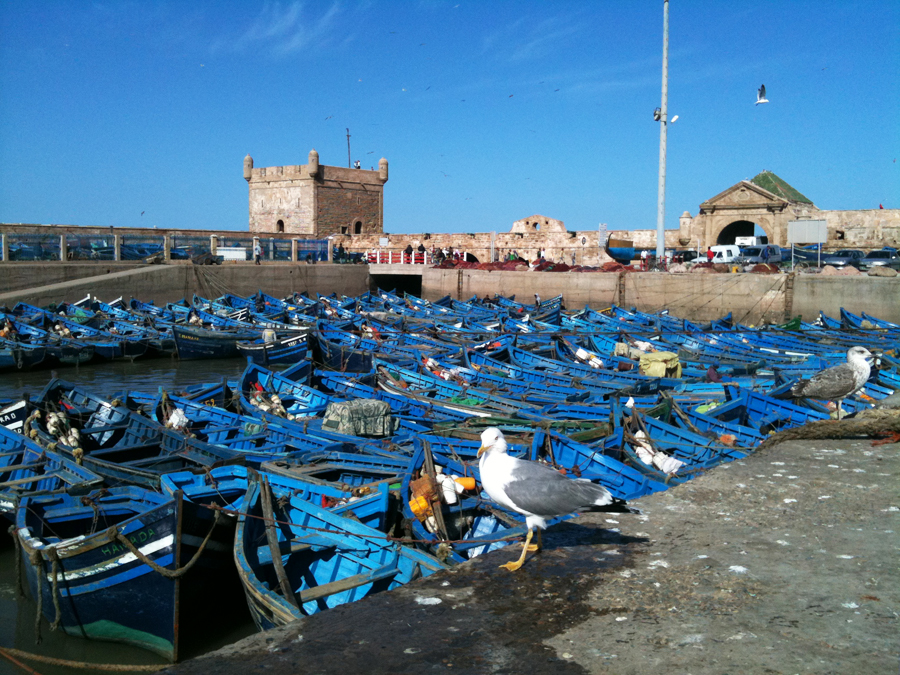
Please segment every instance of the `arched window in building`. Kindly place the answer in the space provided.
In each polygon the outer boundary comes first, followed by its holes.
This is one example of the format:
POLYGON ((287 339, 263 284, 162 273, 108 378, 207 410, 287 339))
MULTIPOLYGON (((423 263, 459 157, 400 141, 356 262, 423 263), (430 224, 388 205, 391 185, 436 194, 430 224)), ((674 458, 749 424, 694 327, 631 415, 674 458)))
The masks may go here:
POLYGON ((356 220, 353 225, 353 230, 354 234, 361 234, 362 232, 362 221, 360 220, 356 220))
POLYGON ((276 231, 280 233, 284 233, 285 229, 284 221, 279 219, 276 224, 276 231))

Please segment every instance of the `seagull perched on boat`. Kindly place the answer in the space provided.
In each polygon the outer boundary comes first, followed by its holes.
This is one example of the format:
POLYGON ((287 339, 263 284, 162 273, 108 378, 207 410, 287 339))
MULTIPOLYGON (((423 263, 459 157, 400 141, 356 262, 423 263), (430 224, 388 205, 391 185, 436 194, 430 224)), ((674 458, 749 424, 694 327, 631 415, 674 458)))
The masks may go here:
POLYGON ((591 509, 613 504, 614 498, 606 488, 586 480, 574 480, 566 477, 552 468, 537 462, 518 459, 508 455, 506 440, 501 430, 491 426, 481 433, 481 444, 478 453, 482 487, 495 502, 525 516, 528 531, 521 555, 519 559, 500 566, 514 572, 523 565, 527 551, 541 551, 541 530, 547 528, 547 520, 583 509, 591 509), (534 528, 538 528, 536 544, 531 544, 534 528))
POLYGON ((766 98, 766 89, 763 83, 758 90, 758 95, 757 99, 756 104, 757 105, 770 102, 766 98))
POLYGON ((791 395, 797 398, 815 398, 829 400, 836 403, 838 411, 838 420, 842 415, 841 402, 846 397, 857 391, 868 381, 871 371, 871 367, 867 359, 873 357, 873 353, 861 346, 854 346, 847 351, 847 363, 832 367, 815 374, 810 379, 797 382, 790 390, 791 395))

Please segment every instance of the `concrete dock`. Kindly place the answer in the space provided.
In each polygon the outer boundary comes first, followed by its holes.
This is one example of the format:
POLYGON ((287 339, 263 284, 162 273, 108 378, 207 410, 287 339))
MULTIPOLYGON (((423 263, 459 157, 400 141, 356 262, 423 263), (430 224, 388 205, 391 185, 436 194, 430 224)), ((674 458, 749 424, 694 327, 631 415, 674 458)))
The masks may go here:
POLYGON ((582 673, 619 675, 718 674, 894 674, 898 672, 900 584, 897 561, 900 525, 900 444, 873 446, 870 439, 832 441, 791 441, 719 468, 688 483, 634 502, 641 514, 588 514, 551 528, 544 535, 545 549, 514 574, 497 566, 519 555, 518 546, 492 552, 451 570, 357 603, 338 607, 168 669, 168 673, 278 674, 299 673, 582 673))

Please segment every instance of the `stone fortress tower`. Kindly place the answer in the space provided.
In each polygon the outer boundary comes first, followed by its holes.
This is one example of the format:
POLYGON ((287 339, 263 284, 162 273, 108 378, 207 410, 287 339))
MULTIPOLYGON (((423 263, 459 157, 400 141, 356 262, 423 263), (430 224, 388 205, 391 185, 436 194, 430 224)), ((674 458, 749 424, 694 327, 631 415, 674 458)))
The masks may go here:
POLYGON ((315 149, 309 152, 308 164, 259 168, 254 168, 252 158, 249 154, 243 159, 244 177, 249 183, 249 231, 256 233, 289 233, 320 239, 332 235, 375 235, 383 233, 383 187, 388 179, 388 161, 382 157, 377 171, 321 165, 315 149))

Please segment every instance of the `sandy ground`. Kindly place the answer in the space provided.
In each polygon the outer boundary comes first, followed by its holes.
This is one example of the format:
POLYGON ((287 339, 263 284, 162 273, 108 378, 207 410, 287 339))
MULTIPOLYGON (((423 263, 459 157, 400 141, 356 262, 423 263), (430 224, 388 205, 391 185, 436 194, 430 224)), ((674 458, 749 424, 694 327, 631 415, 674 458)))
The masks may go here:
POLYGON ((514 574, 496 566, 516 556, 519 547, 496 551, 457 568, 355 604, 336 608, 274 631, 255 635, 224 649, 169 669, 174 673, 493 673, 692 674, 898 674, 900 591, 898 552, 900 519, 900 444, 873 447, 870 440, 788 442, 636 503, 643 514, 589 514, 547 530, 544 550, 514 574))

